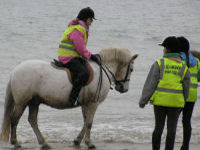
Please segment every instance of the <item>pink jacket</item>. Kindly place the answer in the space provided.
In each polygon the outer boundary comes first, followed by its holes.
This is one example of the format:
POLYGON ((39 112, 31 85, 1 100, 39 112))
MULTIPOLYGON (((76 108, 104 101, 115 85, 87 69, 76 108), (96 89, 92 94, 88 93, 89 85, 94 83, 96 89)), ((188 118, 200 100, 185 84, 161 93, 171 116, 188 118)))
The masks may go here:
MULTIPOLYGON (((84 57, 84 58, 89 59, 90 59, 91 56, 91 52, 87 49, 85 44, 84 41, 84 36, 80 31, 76 30, 75 30, 70 34, 68 35, 68 39, 72 40, 78 53, 84 57)), ((89 30, 89 29, 85 23, 79 20, 72 20, 69 24, 68 26, 72 25, 76 25, 79 24, 83 26, 86 30, 88 36, 89 30)), ((76 57, 72 56, 60 56, 58 57, 59 61, 60 61, 65 64, 74 58, 76 57)))

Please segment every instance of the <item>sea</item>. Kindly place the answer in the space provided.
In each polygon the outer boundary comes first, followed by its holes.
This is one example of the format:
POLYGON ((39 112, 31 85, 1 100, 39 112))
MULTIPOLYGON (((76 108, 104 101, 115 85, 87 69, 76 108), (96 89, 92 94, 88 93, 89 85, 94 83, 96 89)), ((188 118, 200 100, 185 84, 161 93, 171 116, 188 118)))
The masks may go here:
MULTIPOLYGON (((129 92, 121 94, 113 90, 110 91, 105 101, 101 103, 96 112, 91 133, 91 139, 95 142, 100 142, 151 143, 151 138, 154 127, 154 120, 153 107, 149 104, 143 109, 139 108, 138 104, 144 83, 152 64, 163 55, 163 48, 157 45, 169 36, 184 36, 189 39, 191 49, 200 51, 200 0, 150 0, 71 0, 0 0, 0 125, 2 122, 6 87, 9 80, 11 71, 21 62, 30 59, 37 59, 49 62, 53 59, 57 57, 57 49, 63 33, 67 27, 70 20, 75 19, 80 9, 89 6, 94 10, 97 20, 94 20, 90 28, 89 39, 87 47, 92 53, 98 53, 101 49, 109 47, 117 47, 128 48, 132 53, 139 55, 134 64, 134 71, 131 77, 129 92)), ((40 105, 38 120, 39 127, 47 142, 59 143, 65 141, 72 141, 78 134, 82 127, 83 123, 81 108, 60 110, 54 109, 44 105, 40 105)), ((36 138, 27 120, 28 114, 27 108, 20 120, 17 132, 18 138, 21 143, 28 143, 37 142, 36 138)), ((192 120, 192 132, 191 143, 200 143, 200 88, 198 88, 198 99, 195 105, 192 120)), ((176 142, 182 143, 182 133, 181 114, 177 127, 176 142)), ((165 142, 166 132, 166 126, 162 138, 162 142, 165 142)))

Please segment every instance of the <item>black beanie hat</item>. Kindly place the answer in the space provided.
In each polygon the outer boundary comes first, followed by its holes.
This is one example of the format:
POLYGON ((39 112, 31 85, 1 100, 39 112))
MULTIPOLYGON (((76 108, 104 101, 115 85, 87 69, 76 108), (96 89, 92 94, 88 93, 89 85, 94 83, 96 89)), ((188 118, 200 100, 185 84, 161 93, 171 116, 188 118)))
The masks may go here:
POLYGON ((86 7, 86 8, 81 9, 77 17, 80 21, 81 20, 85 21, 89 18, 95 19, 96 20, 94 12, 90 7, 86 7))

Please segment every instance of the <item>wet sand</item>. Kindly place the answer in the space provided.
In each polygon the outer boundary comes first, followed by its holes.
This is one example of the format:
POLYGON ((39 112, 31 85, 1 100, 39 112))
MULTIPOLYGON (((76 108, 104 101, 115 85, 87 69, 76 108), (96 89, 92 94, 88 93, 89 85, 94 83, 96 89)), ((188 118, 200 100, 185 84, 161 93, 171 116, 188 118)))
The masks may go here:
MULTIPOLYGON (((125 143, 121 142, 119 143, 107 142, 103 142, 101 143, 95 143, 96 145, 96 150, 151 150, 151 143, 144 143, 140 144, 132 143, 125 143)), ((86 145, 84 144, 79 145, 81 146, 74 146, 72 142, 64 142, 60 143, 49 143, 49 146, 51 146, 51 149, 58 150, 86 150, 88 149, 86 145)), ((18 149, 15 148, 11 145, 7 143, 2 143, 1 141, 0 146, 0 150, 44 150, 46 149, 41 149, 40 145, 39 145, 36 143, 22 143, 22 148, 18 148, 18 149)), ((190 146, 190 150, 199 150, 200 148, 200 144, 191 144, 190 146)), ((179 150, 180 148, 180 143, 176 143, 174 148, 175 150, 179 150)), ((161 150, 165 149, 164 148, 164 142, 161 146, 161 150)))

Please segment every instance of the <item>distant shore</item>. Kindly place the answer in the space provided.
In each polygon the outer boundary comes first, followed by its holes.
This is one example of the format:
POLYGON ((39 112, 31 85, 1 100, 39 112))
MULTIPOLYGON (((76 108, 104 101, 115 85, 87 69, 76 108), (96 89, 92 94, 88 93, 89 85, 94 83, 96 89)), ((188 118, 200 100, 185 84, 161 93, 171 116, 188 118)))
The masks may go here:
MULTIPOLYGON (((95 143, 96 145, 96 150, 151 150, 151 143, 143 143, 139 144, 133 143, 122 143, 106 142, 102 142, 100 143, 95 143)), ((60 143, 49 143, 49 144, 51 147, 51 149, 58 150, 87 150, 87 146, 86 145, 82 143, 79 147, 75 146, 74 146, 72 142, 64 142, 60 143)), ((36 143, 22 143, 22 148, 19 150, 27 150, 25 149, 34 150, 41 150, 40 147, 40 145, 36 143)), ((15 150, 12 145, 11 145, 8 143, 2 143, 1 141, 0 146, 0 150, 15 150)), ((190 147, 191 150, 199 150, 200 146, 200 144, 191 144, 190 147)), ((179 143, 175 143, 175 150, 179 150, 181 144, 179 143)), ((164 142, 161 146, 161 150, 165 149, 164 148, 164 142)))

